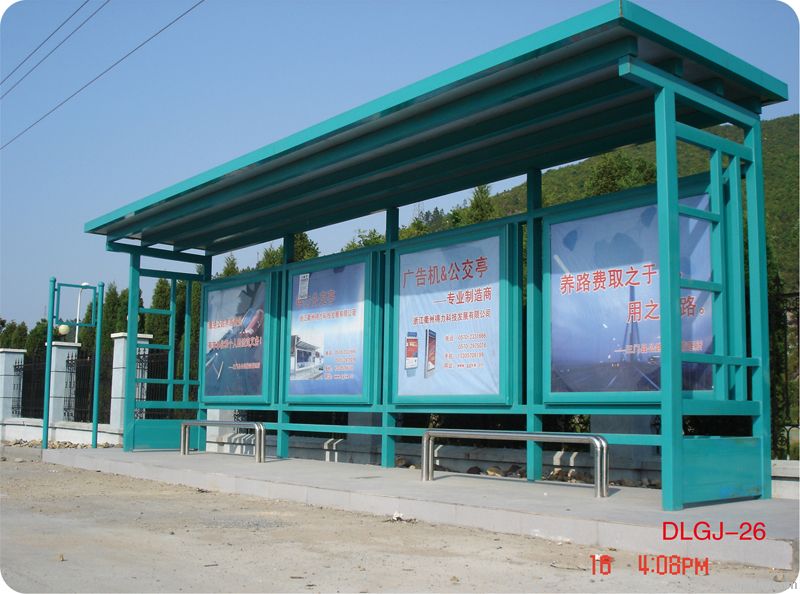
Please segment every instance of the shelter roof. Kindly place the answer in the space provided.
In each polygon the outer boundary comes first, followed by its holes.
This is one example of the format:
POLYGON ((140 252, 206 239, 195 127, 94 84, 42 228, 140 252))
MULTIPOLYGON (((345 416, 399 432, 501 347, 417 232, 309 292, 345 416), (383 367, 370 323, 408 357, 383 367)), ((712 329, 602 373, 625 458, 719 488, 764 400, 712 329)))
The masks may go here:
MULTIPOLYGON (((479 56, 171 186, 86 223, 84 231, 107 236, 108 243, 135 240, 143 246, 166 245, 176 252, 198 249, 207 255, 217 254, 505 178, 581 159, 624 145, 654 140, 652 91, 617 76, 619 62, 632 55, 754 111, 788 97, 786 84, 693 34, 627 0, 614 1, 479 56)), ((690 105, 679 105, 678 118, 699 128, 722 122, 690 105)))

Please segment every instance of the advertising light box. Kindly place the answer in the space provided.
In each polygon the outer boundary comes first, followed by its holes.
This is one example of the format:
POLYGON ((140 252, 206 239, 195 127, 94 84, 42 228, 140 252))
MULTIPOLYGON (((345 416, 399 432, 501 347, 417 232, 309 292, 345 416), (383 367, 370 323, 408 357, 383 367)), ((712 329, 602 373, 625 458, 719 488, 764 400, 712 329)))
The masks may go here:
MULTIPOLYGON (((550 225, 550 267, 549 282, 550 314, 551 392, 599 392, 654 391, 660 388, 661 351, 660 322, 661 317, 658 231, 656 206, 648 206, 550 225)), ((682 289, 679 305, 682 322, 682 347, 685 352, 713 353, 712 310, 712 294, 704 291, 682 289)), ((681 277, 697 280, 710 280, 710 230, 705 222, 682 217, 680 223, 681 277)), ((685 363, 683 368, 685 390, 711 389, 711 371, 709 366, 685 363)))
POLYGON ((205 343, 204 395, 214 397, 261 396, 263 386, 263 364, 266 291, 266 282, 260 281, 216 289, 209 289, 206 294, 205 343))
POLYGON ((365 278, 366 264, 363 262, 292 275, 292 310, 290 328, 288 395, 361 395, 363 390, 365 278))
POLYGON ((402 254, 399 259, 399 293, 397 383, 397 396, 452 397, 455 403, 460 395, 498 395, 500 389, 500 239, 496 236, 449 246, 402 254))

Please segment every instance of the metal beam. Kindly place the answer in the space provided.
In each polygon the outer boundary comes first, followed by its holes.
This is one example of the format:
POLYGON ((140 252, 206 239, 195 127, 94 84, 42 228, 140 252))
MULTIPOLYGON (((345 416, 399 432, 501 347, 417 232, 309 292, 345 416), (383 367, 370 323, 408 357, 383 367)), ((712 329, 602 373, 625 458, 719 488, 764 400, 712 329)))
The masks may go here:
POLYGON ((180 252, 176 252, 155 248, 137 246, 137 245, 117 243, 109 240, 106 244, 106 250, 113 252, 118 252, 145 257, 157 258, 175 261, 205 265, 210 262, 210 255, 189 254, 180 252))
POLYGON ((723 116, 737 125, 748 128, 754 125, 758 120, 757 116, 751 112, 730 101, 703 89, 687 81, 669 74, 641 60, 626 56, 619 61, 619 76, 638 82, 642 85, 657 89, 664 89, 669 88, 677 97, 700 110, 723 116))
POLYGON ((676 125, 676 134, 679 139, 702 148, 712 151, 719 151, 728 155, 739 157, 748 161, 752 161, 752 151, 743 145, 703 130, 678 122, 676 125))

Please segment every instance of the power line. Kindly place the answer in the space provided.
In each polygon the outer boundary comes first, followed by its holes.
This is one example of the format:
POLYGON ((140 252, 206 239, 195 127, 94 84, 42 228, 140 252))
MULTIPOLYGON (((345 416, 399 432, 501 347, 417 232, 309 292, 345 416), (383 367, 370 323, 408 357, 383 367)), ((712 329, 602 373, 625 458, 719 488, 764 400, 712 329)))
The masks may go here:
POLYGON ((71 14, 34 49, 4 78, 0 80, 0 84, 4 83, 12 75, 35 53, 57 32, 79 11, 90 1, 88 0, 84 0, 84 2, 71 14))
POLYGON ((59 103, 0 147, 0 151, 4 149, 24 134, 46 118, 62 106, 119 64, 131 55, 192 11, 206 0, 200 0, 135 47, 95 77, 59 103))
POLYGON ((41 64, 65 42, 104 7, 111 1, 109 0, 104 0, 106 1, 85 19, 71 32, 30 69, 8 89, 0 96, 1 100, 7 95, 41 64))

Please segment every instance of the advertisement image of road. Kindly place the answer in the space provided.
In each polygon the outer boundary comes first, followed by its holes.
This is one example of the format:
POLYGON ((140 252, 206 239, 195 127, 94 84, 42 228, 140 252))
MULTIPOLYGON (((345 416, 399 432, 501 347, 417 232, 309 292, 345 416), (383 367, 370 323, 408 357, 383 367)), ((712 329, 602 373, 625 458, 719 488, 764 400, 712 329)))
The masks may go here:
MULTIPOLYGON (((661 361, 659 258, 656 207, 648 206, 572 221, 554 224, 550 228, 551 372, 551 390, 561 392, 655 391, 659 389, 661 361)), ((713 352, 711 294, 704 291, 682 289, 679 305, 682 322, 682 348, 684 352, 713 352)), ((710 240, 708 224, 681 218, 681 276, 700 280, 709 280, 710 240)), ((706 365, 684 364, 684 389, 710 389, 711 373, 706 365)), ((703 204, 704 197, 696 197, 691 204, 703 204)))

